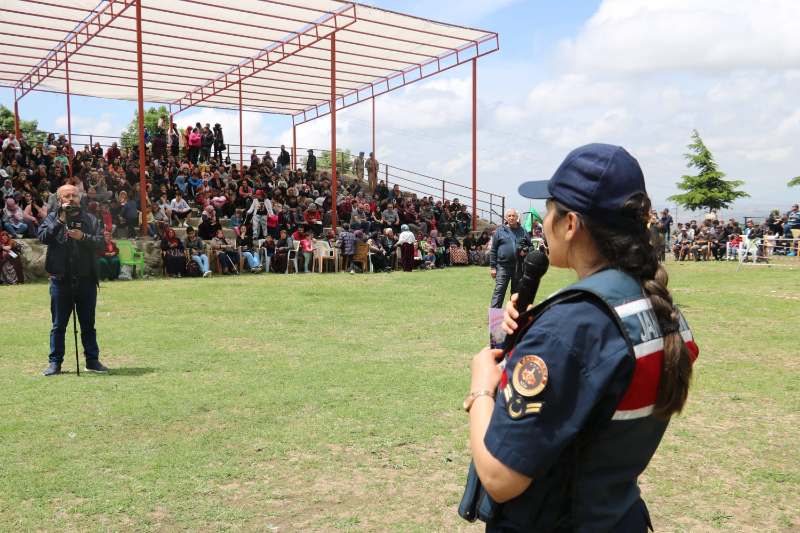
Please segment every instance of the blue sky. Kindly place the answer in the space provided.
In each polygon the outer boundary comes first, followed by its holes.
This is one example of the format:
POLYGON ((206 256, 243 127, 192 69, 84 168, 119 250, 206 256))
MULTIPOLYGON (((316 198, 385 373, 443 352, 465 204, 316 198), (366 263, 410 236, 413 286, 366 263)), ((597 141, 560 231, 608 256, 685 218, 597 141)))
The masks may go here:
MULTIPOLYGON (((624 145, 641 162, 655 207, 665 207, 681 175, 687 173, 682 155, 696 127, 729 178, 743 180, 752 198, 740 201, 724 215, 764 215, 771 206, 784 210, 799 199, 800 189, 786 189, 786 182, 800 172, 800 156, 792 143, 800 132, 800 107, 792 90, 800 76, 800 38, 790 22, 800 17, 800 7, 775 0, 763 0, 757 12, 747 0, 656 0, 641 2, 634 0, 575 1, 566 2, 497 0, 389 1, 376 0, 368 4, 431 19, 499 32, 501 50, 478 61, 478 187, 507 196, 507 204, 522 208, 529 204, 515 193, 519 183, 529 179, 547 179, 569 150, 591 141, 624 145)), ((377 99, 377 150, 381 161, 459 183, 471 184, 471 67, 465 65, 377 99)), ((72 97, 73 133, 118 134, 132 117, 135 102, 72 97)), ((66 132, 65 97, 33 92, 19 103, 23 119, 37 119, 44 130, 66 132)), ((338 146, 369 152, 371 105, 367 103, 339 112, 338 146)), ((291 144, 291 119, 249 113, 244 120, 245 143, 261 145, 291 144)), ((238 117, 233 113, 202 109, 186 113, 179 121, 221 122, 228 135, 238 138, 238 117)), ((298 127, 298 145, 328 147, 330 123, 326 118, 298 127)), ((13 91, 0 87, 0 103, 13 108, 13 91)))

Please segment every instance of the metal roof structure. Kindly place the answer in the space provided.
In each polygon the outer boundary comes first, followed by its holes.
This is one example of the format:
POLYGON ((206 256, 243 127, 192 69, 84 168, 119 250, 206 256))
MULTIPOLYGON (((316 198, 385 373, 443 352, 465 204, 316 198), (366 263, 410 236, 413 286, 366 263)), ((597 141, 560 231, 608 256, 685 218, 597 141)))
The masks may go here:
POLYGON ((251 111, 292 116, 293 127, 328 114, 332 114, 332 150, 335 154, 335 113, 340 110, 468 62, 476 59, 499 49, 498 34, 442 23, 359 4, 334 0, 240 0, 222 4, 204 0, 85 0, 0 0, 0 30, 6 49, 0 60, 0 85, 14 88, 16 112, 18 101, 31 91, 50 91, 85 96, 138 101, 141 121, 144 102, 168 104, 171 116, 196 106, 240 111, 251 111))

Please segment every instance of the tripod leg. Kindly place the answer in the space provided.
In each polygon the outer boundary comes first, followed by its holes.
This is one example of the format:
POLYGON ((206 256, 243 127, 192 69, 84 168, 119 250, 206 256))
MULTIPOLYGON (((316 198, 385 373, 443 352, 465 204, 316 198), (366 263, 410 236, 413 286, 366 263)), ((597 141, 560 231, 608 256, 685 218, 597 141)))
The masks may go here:
POLYGON ((77 376, 80 376, 79 364, 78 345, 78 341, 77 320, 75 302, 73 297, 73 322, 74 334, 75 346, 76 366, 76 370, 77 376))

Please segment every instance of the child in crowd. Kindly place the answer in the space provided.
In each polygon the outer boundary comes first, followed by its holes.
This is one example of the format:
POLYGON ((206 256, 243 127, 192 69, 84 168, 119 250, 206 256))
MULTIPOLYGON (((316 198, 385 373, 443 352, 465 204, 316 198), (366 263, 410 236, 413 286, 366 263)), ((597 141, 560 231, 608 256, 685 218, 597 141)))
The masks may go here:
POLYGON ((241 209, 237 209, 231 217, 231 228, 235 231, 237 235, 241 235, 242 215, 243 211, 241 209))
POLYGON ((303 231, 299 236, 300 237, 299 244, 300 242, 298 251, 300 255, 304 261, 304 269, 303 273, 309 273, 309 264, 313 256, 313 243, 315 240, 304 233, 303 231))
POLYGON ((356 237, 350 230, 349 224, 345 223, 342 224, 343 230, 338 236, 337 243, 341 251, 342 257, 342 272, 346 271, 349 264, 349 271, 351 274, 355 274, 355 265, 353 261, 356 246, 356 237))
POLYGON ((423 269, 428 270, 433 270, 435 267, 436 258, 431 248, 428 248, 427 252, 423 257, 423 269))
POLYGON ((728 250, 729 250, 728 259, 736 259, 737 255, 737 250, 740 246, 743 241, 741 234, 735 234, 729 244, 728 250))
POLYGON ((765 243, 765 255, 769 256, 773 256, 775 250, 777 237, 773 231, 769 230, 765 238, 764 237, 765 243))

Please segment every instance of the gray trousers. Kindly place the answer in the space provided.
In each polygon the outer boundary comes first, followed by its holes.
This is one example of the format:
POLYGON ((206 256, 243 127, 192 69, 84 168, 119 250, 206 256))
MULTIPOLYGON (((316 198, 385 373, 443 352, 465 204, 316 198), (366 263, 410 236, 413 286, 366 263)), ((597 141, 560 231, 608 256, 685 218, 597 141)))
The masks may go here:
POLYGON ((516 267, 511 268, 507 267, 503 267, 498 265, 495 280, 495 287, 491 302, 491 307, 496 308, 503 308, 503 305, 508 287, 510 282, 511 288, 511 293, 513 294, 519 291, 520 278, 516 275, 517 270, 516 267))

